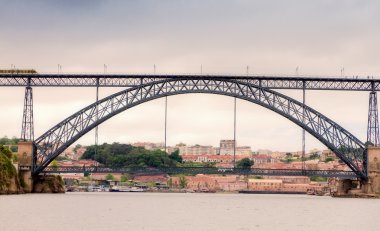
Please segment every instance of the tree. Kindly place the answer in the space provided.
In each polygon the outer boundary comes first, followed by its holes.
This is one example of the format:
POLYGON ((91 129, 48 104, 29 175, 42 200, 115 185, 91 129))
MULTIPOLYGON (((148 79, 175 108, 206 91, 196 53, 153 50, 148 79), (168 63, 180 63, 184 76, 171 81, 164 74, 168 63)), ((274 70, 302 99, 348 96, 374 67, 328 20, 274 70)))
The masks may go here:
POLYGON ((8 148, 3 146, 4 145, 0 145, 0 152, 1 152, 5 155, 10 159, 12 158, 12 153, 8 148))
POLYGON ((250 169, 251 167, 254 163, 254 161, 249 159, 250 158, 245 158, 241 159, 241 160, 237 162, 237 167, 239 168, 243 168, 250 169))
POLYGON ((0 144, 3 145, 17 145, 20 139, 15 137, 9 138, 6 136, 2 137, 4 138, 0 138, 0 144))
POLYGON ((53 160, 51 163, 51 167, 55 170, 57 170, 59 166, 58 161, 57 160, 53 160))
POLYGON ((122 176, 121 174, 120 180, 121 182, 125 182, 129 180, 129 178, 130 178, 128 174, 123 174, 122 176))
POLYGON ((182 175, 180 177, 179 175, 179 180, 180 188, 182 188, 182 189, 187 187, 188 182, 187 181, 186 177, 182 175))
POLYGON ((13 162, 16 163, 18 162, 18 154, 13 154, 12 159, 13 157, 13 162))
POLYGON ((179 154, 179 150, 177 150, 173 152, 169 155, 169 158, 179 163, 182 163, 183 159, 182 158, 179 154))
POLYGON ((330 157, 328 157, 325 159, 325 163, 327 163, 331 161, 334 161, 334 158, 330 157))
POLYGON ((173 184, 172 178, 168 178, 170 179, 167 181, 168 188, 169 186, 170 188, 174 185, 173 184))
POLYGON ((117 143, 109 144, 105 143, 97 147, 93 146, 88 146, 86 150, 81 159, 92 159, 97 161, 105 165, 115 167, 170 167, 175 166, 179 163, 175 159, 179 160, 179 156, 174 154, 171 159, 166 152, 158 150, 147 150, 141 147, 134 147, 130 145, 126 144, 121 144, 117 143))
POLYGON ((310 154, 309 159, 319 159, 319 156, 318 152, 314 152, 310 154))
POLYGON ((108 175, 107 173, 106 180, 114 181, 112 180, 114 180, 114 176, 110 173, 108 175))

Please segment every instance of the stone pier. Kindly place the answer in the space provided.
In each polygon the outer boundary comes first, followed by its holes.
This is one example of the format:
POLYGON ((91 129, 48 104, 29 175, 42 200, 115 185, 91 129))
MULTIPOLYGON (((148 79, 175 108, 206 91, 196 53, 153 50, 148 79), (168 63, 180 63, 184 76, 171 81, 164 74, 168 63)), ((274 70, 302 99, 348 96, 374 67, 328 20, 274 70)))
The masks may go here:
POLYGON ((357 180, 343 179, 337 180, 336 185, 336 191, 334 192, 334 196, 343 197, 380 197, 380 147, 374 147, 370 146, 367 153, 368 159, 368 182, 361 182, 357 180))
POLYGON ((33 143, 29 141, 20 141, 18 144, 18 156, 19 176, 20 180, 25 192, 30 194, 33 190, 33 186, 32 167, 32 159, 33 147, 33 143))
POLYGON ((367 194, 380 194, 380 147, 368 147, 368 182, 366 182, 363 186, 363 192, 367 194))
POLYGON ((33 143, 31 142, 18 142, 18 150, 19 170, 18 168, 20 182, 23 188, 25 193, 65 193, 64 183, 62 179, 59 175, 46 175, 32 176, 32 165, 33 143))

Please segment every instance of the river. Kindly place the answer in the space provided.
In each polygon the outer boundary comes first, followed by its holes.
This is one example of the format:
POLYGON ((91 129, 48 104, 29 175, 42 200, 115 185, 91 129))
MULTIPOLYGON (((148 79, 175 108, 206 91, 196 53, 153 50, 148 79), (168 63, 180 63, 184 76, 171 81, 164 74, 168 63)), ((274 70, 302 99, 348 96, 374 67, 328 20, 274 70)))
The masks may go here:
POLYGON ((268 195, 234 194, 144 193, 67 193, 65 194, 41 194, 7 195, 0 196, 0 231, 7 231, 45 231, 89 230, 93 231, 108 230, 112 231, 125 230, 179 231, 184 230, 194 231, 201 230, 231 231, 236 230, 292 230, 327 230, 331 231, 366 230, 380 231, 380 200, 370 199, 353 199, 322 197, 302 195, 268 195))

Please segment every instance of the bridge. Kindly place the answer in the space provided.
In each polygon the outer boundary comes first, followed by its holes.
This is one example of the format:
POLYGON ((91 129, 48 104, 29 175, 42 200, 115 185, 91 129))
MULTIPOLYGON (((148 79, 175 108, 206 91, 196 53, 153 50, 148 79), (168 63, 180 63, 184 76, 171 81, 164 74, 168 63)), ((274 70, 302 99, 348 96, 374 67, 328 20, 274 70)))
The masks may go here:
MULTIPOLYGON (((275 76, 233 76, 211 75, 154 75, 70 74, 12 74, 0 74, 0 87, 25 87, 24 110, 23 115, 21 139, 32 143, 32 156, 31 171, 34 176, 43 173, 72 172, 83 172, 83 168, 66 168, 52 169, 49 165, 57 156, 81 137, 105 121, 122 112, 140 104, 156 99, 179 94, 202 93, 224 95, 248 101, 257 104, 283 116, 299 126, 333 151, 351 170, 347 172, 341 171, 332 171, 267 169, 252 169, 248 171, 239 169, 226 170, 201 168, 195 169, 179 168, 157 169, 153 171, 171 173, 221 173, 247 173, 257 175, 308 175, 338 177, 350 179, 354 176, 365 182, 368 178, 368 158, 367 153, 368 145, 379 146, 379 133, 377 99, 377 93, 380 89, 380 80, 368 78, 339 78, 317 77, 275 76), (361 141, 337 123, 316 110, 306 105, 305 100, 305 95, 308 90, 359 91, 369 92, 369 104, 367 130, 367 141, 361 141), (97 93, 95 102, 87 106, 63 120, 34 140, 33 107, 33 87, 95 87, 97 93), (102 87, 124 87, 126 89, 98 100, 98 90, 102 87), (293 89, 303 91, 303 103, 276 91, 280 89, 293 89)), ((92 168, 86 167, 85 172, 128 172, 132 169, 92 168)))

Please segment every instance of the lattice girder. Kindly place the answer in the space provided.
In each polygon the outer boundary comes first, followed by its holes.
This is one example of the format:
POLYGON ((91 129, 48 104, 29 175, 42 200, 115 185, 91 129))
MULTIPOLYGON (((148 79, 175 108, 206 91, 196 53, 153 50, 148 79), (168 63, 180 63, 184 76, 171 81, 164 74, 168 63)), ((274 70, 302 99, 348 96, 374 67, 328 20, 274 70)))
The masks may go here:
POLYGON ((366 179, 366 171, 362 164, 365 159, 365 148, 363 143, 353 135, 336 123, 322 114, 311 108, 289 97, 272 90, 264 88, 248 83, 235 80, 225 79, 206 78, 202 79, 182 78, 180 79, 176 78, 147 83, 136 87, 130 88, 109 96, 98 101, 98 110, 96 110, 96 103, 91 104, 59 123, 40 137, 35 142, 37 161, 35 164, 34 174, 40 173, 55 158, 69 146, 93 128, 117 114, 127 109, 148 101, 167 96, 191 93, 207 93, 223 95, 234 97, 252 102, 267 108, 285 117, 303 128, 308 132, 319 140, 329 148, 361 178, 366 179), (302 111, 305 107, 305 111, 304 118, 302 111))

